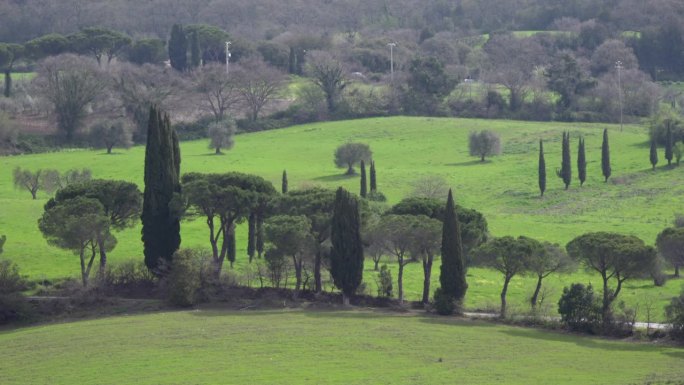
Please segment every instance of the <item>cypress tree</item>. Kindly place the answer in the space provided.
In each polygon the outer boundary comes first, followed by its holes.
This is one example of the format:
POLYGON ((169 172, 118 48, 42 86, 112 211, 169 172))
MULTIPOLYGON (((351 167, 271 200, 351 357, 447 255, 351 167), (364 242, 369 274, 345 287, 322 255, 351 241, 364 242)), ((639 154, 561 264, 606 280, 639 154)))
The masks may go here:
POLYGON ((360 196, 364 198, 366 198, 367 194, 367 181, 366 174, 365 163, 362 159, 360 165, 360 196))
POLYGON ((264 250, 264 232, 263 225, 264 221, 262 215, 257 215, 256 220, 256 248, 259 259, 262 257, 264 250))
POLYGON ((578 175, 580 183, 580 186, 582 186, 586 179, 586 165, 585 144, 584 139, 580 137, 579 139, 578 152, 577 164, 578 170, 578 175))
POLYGON ((287 174, 286 170, 284 170, 282 176, 282 180, 281 191, 284 195, 285 194, 288 192, 288 181, 287 174))
POLYGON ((569 133, 565 132, 563 133, 562 148, 562 159, 561 170, 557 171, 557 175, 562 179, 565 185, 565 189, 567 190, 571 181, 571 174, 572 176, 571 167, 571 160, 569 140, 570 138, 569 133))
POLYGON ((611 175, 610 152, 608 136, 608 132, 605 128, 603 133, 602 152, 602 171, 604 178, 604 182, 608 182, 607 181, 611 175))
POLYGON ((171 31, 171 35, 168 44, 168 51, 171 67, 182 72, 187 69, 187 55, 188 45, 187 38, 181 24, 174 24, 171 31))
POLYGON ((377 192, 376 171, 375 164, 374 160, 371 160, 370 169, 370 191, 373 192, 377 192))
POLYGON ((464 297, 468 287, 466 280, 460 226, 457 216, 452 192, 450 188, 444 216, 442 236, 441 255, 440 281, 442 293, 443 293, 459 303, 464 297))
POLYGON ((179 174, 180 170, 180 154, 178 140, 174 130, 170 126, 168 116, 163 117, 160 111, 153 106, 150 110, 148 126, 145 162, 143 206, 141 218, 142 222, 142 240, 144 244, 145 264, 151 270, 160 273, 158 269, 163 260, 169 266, 174 254, 180 246, 180 220, 178 210, 174 210, 174 201, 180 194, 179 174))
POLYGON ((200 49, 198 33, 194 30, 191 37, 190 47, 191 59, 191 68, 198 68, 201 64, 201 51, 200 49))
POLYGON ((542 198, 546 189, 546 167, 543 146, 543 142, 540 138, 539 145, 539 152, 538 175, 538 181, 540 191, 542 198))
POLYGON ((249 217, 248 222, 248 242, 247 251, 250 263, 251 263, 255 254, 256 248, 256 215, 252 212, 249 217))
POLYGON ((337 191, 331 223, 331 231, 330 270, 335 286, 342 291, 344 305, 348 305, 350 296, 354 294, 362 280, 364 256, 360 230, 359 212, 357 199, 341 187, 337 191))
POLYGON ((652 169, 655 171, 658 162, 657 145, 655 140, 651 140, 650 151, 650 162, 652 166, 652 169))
POLYGON ((667 130, 666 138, 665 151, 665 157, 668 163, 668 166, 671 166, 672 161, 673 157, 673 137, 671 128, 669 124, 668 123, 667 130))

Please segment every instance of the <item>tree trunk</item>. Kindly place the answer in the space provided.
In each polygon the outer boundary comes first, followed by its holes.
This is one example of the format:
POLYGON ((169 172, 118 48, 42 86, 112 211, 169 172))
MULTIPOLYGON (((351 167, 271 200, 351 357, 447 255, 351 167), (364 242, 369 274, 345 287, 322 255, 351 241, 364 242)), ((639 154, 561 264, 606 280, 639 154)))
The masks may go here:
POLYGON ((221 154, 220 147, 216 147, 215 150, 215 155, 219 155, 221 154))
POLYGON ((481 154, 481 162, 485 162, 485 154, 481 154))
POLYGON ((505 319, 506 313, 506 296, 508 287, 511 277, 507 276, 506 275, 503 288, 500 295, 501 301, 500 317, 505 319))
POLYGON ((5 79, 4 96, 9 98, 11 96, 12 82, 11 74, 11 70, 8 68, 9 69, 5 69, 4 73, 5 79))
POLYGON ((342 295, 343 305, 345 306, 349 306, 350 304, 350 300, 349 296, 348 296, 343 292, 342 291, 342 295))
POLYGON ((294 254, 292 257, 294 266, 295 268, 296 284, 295 289, 295 299, 301 288, 302 278, 302 262, 300 259, 299 262, 294 254))
POLYGON ((85 266, 85 258, 84 254, 85 250, 85 247, 81 247, 80 254, 80 261, 81 269, 82 281, 83 287, 87 287, 87 283, 88 283, 85 266))
POLYGON ((32 196, 32 199, 35 200, 37 199, 37 188, 34 188, 30 189, 30 192, 32 196))
POLYGON ((428 304, 429 302, 430 289, 431 269, 433 261, 433 257, 429 257, 423 260, 424 279, 423 290, 422 300, 423 304, 428 304))
POLYGON ((354 174, 353 163, 348 163, 348 168, 346 174, 348 175, 352 175, 354 174))
POLYGON ((398 282, 398 297, 400 304, 403 304, 403 273, 404 267, 403 258, 399 258, 398 261, 399 261, 398 282))
POLYGON ((602 273, 603 285, 603 290, 602 313, 602 322, 604 326, 607 326, 610 321, 610 306, 612 301, 611 299, 611 295, 608 288, 608 279, 605 275, 605 273, 602 273))
POLYGON ((111 154, 113 146, 112 145, 108 145, 107 148, 107 154, 111 154))
POLYGON ((538 279, 536 287, 533 295, 531 299, 531 306, 533 310, 535 310, 537 306, 538 297, 542 284, 543 277, 542 275, 538 275, 538 279))
POLYGON ((100 257, 100 262, 99 267, 98 276, 100 280, 104 280, 106 272, 107 257, 104 242, 105 241, 99 238, 98 239, 98 245, 100 257))
POLYGON ((320 250, 318 250, 315 257, 314 266, 314 291, 319 294, 322 290, 321 269, 322 258, 320 250))
POLYGON ((675 269, 674 277, 678 278, 680 277, 679 266, 680 265, 676 264, 674 265, 675 269))
POLYGON ((379 269, 379 264, 380 258, 375 258, 373 259, 374 263, 374 271, 378 271, 379 269))

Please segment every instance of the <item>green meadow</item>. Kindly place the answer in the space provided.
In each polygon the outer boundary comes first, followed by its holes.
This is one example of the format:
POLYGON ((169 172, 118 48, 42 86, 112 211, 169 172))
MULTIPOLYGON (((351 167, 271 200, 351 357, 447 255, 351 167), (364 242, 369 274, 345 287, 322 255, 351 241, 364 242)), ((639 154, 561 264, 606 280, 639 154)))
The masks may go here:
POLYGON ((684 376, 684 352, 679 348, 616 341, 434 316, 361 311, 249 311, 195 310, 108 318, 31 327, 0 332, 0 373, 3 385, 28 384, 320 384, 541 384, 677 384, 684 376))
MULTIPOLYGON (((622 132, 614 125, 429 118, 393 117, 309 124, 284 129, 236 136, 236 146, 221 156, 214 156, 204 140, 182 143, 182 171, 217 172, 238 171, 260 175, 279 186, 282 170, 287 169, 291 189, 316 185, 331 188, 343 186, 353 191, 358 191, 358 177, 345 177, 343 169, 335 169, 332 151, 347 140, 370 143, 378 169, 378 186, 392 205, 412 192, 412 183, 420 178, 433 175, 444 177, 454 190, 457 203, 480 211, 487 217, 492 235, 524 235, 564 244, 576 236, 589 231, 611 231, 637 235, 652 245, 658 232, 670 225, 676 212, 684 212, 684 167, 659 167, 655 172, 650 170, 646 127, 626 125, 622 132), (576 179, 567 192, 554 172, 560 165, 561 131, 570 131, 573 152, 580 134, 587 140, 588 179, 583 188, 576 179), (491 129, 501 134, 503 154, 483 163, 468 155, 467 136, 471 130, 491 129), (603 182, 600 165, 601 136, 604 128, 609 128, 613 176, 607 184, 603 182), (546 196, 540 199, 537 184, 538 139, 545 141, 548 182, 546 196)), ((78 273, 78 259, 69 252, 48 246, 36 227, 48 195, 41 192, 38 200, 32 200, 28 191, 14 189, 11 175, 14 167, 67 169, 89 167, 97 178, 125 179, 142 185, 144 147, 135 147, 106 156, 103 151, 75 150, 0 158, 0 231, 9 237, 2 256, 18 263, 23 273, 35 280, 74 276, 78 273)), ((496 308, 502 279, 496 272, 474 268, 469 270, 470 287, 466 304, 469 309, 496 308)), ((621 296, 630 306, 658 303, 660 320, 662 306, 682 289, 682 280, 671 280, 663 287, 655 288, 650 281, 635 281, 628 284, 621 296)), ((119 242, 110 259, 113 263, 141 258, 140 228, 133 228, 117 234, 119 242)), ((547 301, 553 308, 564 286, 572 282, 599 283, 596 275, 579 272, 569 276, 549 277, 546 284, 547 301)), ((182 223, 183 247, 208 247, 206 226, 201 219, 182 223)), ((515 277, 510 292, 512 306, 524 309, 534 284, 533 278, 515 277)), ((418 299, 421 288, 422 272, 418 263, 407 266, 405 286, 409 299, 418 299)), ((365 278, 370 293, 375 294, 375 281, 371 263, 367 263, 365 278)), ((243 227, 237 236, 244 256, 245 236, 243 227)), ((241 258, 235 268, 239 272, 246 268, 246 258, 241 258)), ((439 263, 435 263, 434 277, 436 282, 439 263)))

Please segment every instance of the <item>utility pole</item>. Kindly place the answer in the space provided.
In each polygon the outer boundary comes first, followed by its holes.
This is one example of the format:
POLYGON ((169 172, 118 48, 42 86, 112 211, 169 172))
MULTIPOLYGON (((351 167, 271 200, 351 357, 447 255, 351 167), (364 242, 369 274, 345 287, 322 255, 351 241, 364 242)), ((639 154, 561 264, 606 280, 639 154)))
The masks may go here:
POLYGON ((623 102, 622 97, 621 76, 621 70, 624 68, 621 61, 617 60, 615 64, 615 68, 617 69, 618 79, 619 104, 620 108, 620 130, 622 133, 623 129, 623 102))
POLYGON ((226 41, 225 44, 225 57, 226 71, 226 75, 230 74, 229 73, 229 66, 231 55, 229 48, 230 49, 231 42, 230 41, 226 41))
POLYGON ((387 44, 390 48, 390 64, 391 80, 392 85, 394 82, 394 74, 393 55, 393 48, 397 46, 396 42, 392 42, 387 44))

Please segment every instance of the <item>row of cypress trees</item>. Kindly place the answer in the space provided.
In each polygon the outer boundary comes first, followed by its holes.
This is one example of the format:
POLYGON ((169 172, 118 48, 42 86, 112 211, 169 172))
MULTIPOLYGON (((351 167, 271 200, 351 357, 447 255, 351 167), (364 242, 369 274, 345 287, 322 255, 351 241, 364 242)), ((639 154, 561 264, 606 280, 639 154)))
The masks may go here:
POLYGON ((199 42, 199 37, 196 31, 191 34, 189 41, 186 32, 181 24, 173 24, 170 37, 168 44, 168 51, 171 67, 181 72, 198 67, 201 63, 201 52, 199 42), (188 47, 190 50, 190 63, 188 63, 188 47))
MULTIPOLYGON (((360 196, 367 199, 369 193, 365 162, 361 159, 360 166, 360 196)), ((375 163, 372 159, 370 165, 369 175, 370 183, 370 193, 377 193, 377 183, 375 163)))
MULTIPOLYGON (((668 162, 668 166, 672 166, 672 161, 674 157, 674 145, 675 145, 672 131, 670 126, 668 125, 667 129, 665 145, 665 158, 668 162)), ((657 144, 655 138, 652 138, 650 145, 650 162, 654 171, 658 162, 657 144)))
MULTIPOLYGON (((556 169, 556 175, 563 180, 566 191, 572 180, 572 172, 570 142, 570 132, 563 132, 562 145, 562 156, 560 169, 556 169)), ((601 159, 602 169, 602 173, 604 177, 604 182, 607 182, 612 172, 610 158, 610 151, 607 128, 603 131, 602 154, 601 159)), ((587 176, 586 169, 586 158, 585 139, 580 136, 578 144, 577 166, 578 170, 578 178, 580 182, 580 186, 583 186, 587 176)), ((538 183, 541 196, 543 196, 546 190, 546 166, 543 143, 540 138, 539 145, 538 176, 538 183)))

